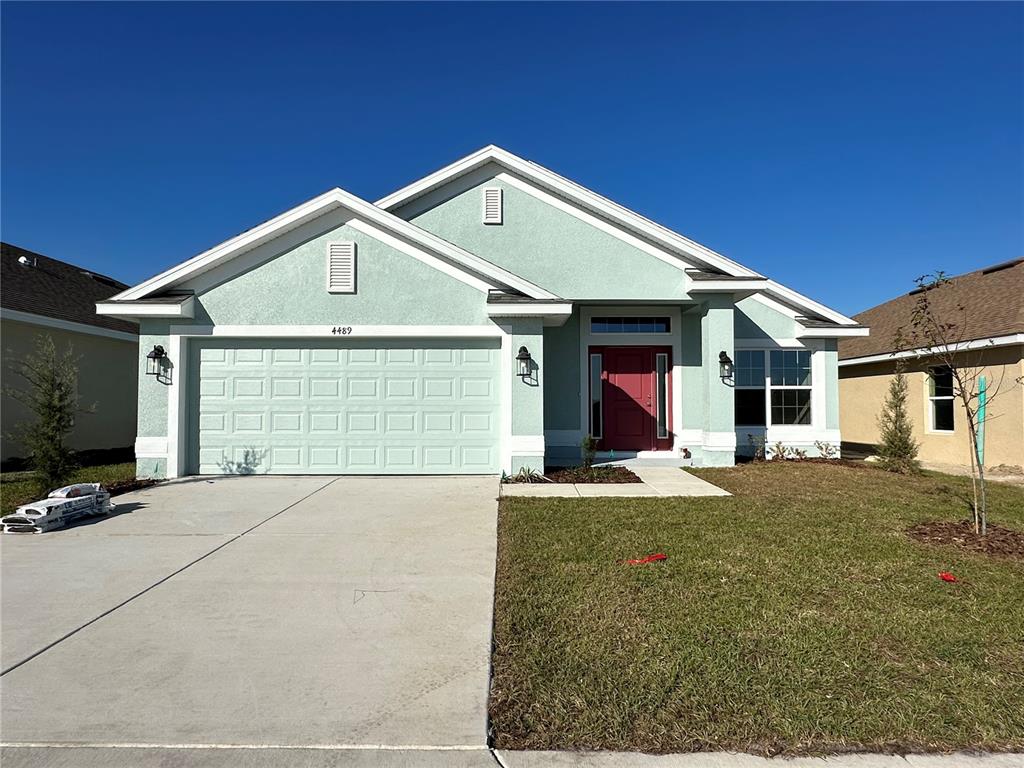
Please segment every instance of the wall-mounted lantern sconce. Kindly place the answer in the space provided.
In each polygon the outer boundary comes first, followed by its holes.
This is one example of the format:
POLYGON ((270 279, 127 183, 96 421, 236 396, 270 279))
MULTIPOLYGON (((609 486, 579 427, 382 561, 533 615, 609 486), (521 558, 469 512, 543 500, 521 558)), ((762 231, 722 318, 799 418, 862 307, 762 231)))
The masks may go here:
POLYGON ((733 372, 733 361, 729 356, 726 351, 722 350, 719 355, 720 376, 723 381, 732 378, 733 372))
POLYGON ((160 376, 162 372, 162 363, 166 358, 165 349, 160 345, 155 345, 152 350, 147 355, 147 366, 146 373, 149 375, 160 376))
POLYGON ((525 346, 521 346, 516 357, 518 364, 518 371, 517 375, 524 379, 529 378, 532 374, 531 366, 532 360, 529 350, 525 346))

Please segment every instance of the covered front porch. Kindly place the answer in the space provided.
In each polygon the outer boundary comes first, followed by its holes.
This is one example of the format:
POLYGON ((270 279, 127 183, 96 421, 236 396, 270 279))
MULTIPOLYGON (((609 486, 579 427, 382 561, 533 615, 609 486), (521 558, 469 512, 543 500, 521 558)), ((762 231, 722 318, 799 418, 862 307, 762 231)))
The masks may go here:
POLYGON ((738 457, 781 443, 810 455, 828 455, 839 447, 836 340, 822 337, 801 323, 798 316, 757 297, 726 293, 703 296, 699 301, 647 304, 576 303, 565 324, 537 327, 543 336, 530 348, 540 350, 535 397, 542 397, 545 466, 575 465, 583 460, 585 438, 591 437, 595 463, 624 463, 652 466, 732 466, 738 457))

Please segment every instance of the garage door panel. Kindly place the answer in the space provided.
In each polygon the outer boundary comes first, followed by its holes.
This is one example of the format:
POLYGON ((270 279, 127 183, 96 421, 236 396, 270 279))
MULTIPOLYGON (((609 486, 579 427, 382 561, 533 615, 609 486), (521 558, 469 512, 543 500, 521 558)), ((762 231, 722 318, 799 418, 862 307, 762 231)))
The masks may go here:
POLYGON ((193 359, 198 371, 198 400, 192 422, 193 468, 202 473, 496 473, 499 460, 498 340, 392 342, 386 345, 357 341, 336 342, 198 341, 193 359))

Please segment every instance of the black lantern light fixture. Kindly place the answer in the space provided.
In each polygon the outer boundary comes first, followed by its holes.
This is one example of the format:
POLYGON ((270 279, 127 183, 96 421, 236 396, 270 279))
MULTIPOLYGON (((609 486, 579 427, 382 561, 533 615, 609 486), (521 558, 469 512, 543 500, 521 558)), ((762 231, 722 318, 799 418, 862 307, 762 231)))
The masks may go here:
POLYGON ((726 351, 722 350, 719 355, 720 376, 723 381, 732 378, 733 372, 733 361, 729 356, 726 351))
POLYGON ((166 354, 164 348, 160 345, 155 345, 152 350, 146 355, 147 363, 147 368, 146 373, 149 375, 159 376, 162 371, 162 361, 166 359, 166 354))
POLYGON ((526 346, 521 346, 516 357, 518 364, 518 376, 524 379, 530 377, 532 372, 531 369, 532 358, 529 351, 526 346))

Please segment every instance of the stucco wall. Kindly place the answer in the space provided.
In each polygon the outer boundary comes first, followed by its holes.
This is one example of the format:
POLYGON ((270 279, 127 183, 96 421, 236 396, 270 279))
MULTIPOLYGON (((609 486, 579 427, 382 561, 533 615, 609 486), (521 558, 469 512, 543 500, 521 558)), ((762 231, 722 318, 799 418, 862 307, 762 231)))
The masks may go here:
MULTIPOLYGON (((82 408, 95 404, 95 412, 78 415, 68 443, 75 450, 119 448, 132 446, 135 438, 138 344, 134 342, 4 320, 2 324, 2 364, 4 385, 21 389, 23 382, 13 373, 17 361, 35 351, 37 334, 51 335, 60 355, 70 345, 74 354, 79 357, 79 395, 82 408)), ((2 458, 24 457, 24 448, 17 440, 8 438, 9 433, 31 416, 26 408, 13 398, 4 394, 2 404, 2 458)))
POLYGON ((342 325, 355 324, 488 324, 483 292, 352 227, 344 214, 331 213, 240 258, 249 266, 242 274, 233 274, 239 263, 202 275, 181 287, 197 291, 195 324, 239 325, 308 324, 342 325), (327 293, 326 243, 337 240, 356 242, 356 294, 327 293))
MULTIPOLYGON (((1002 379, 1002 391, 994 399, 989 409, 989 418, 986 423, 985 462, 988 467, 1003 465, 1024 467, 1024 388, 1013 383, 1015 378, 1024 375, 1024 347, 1003 347, 970 354, 972 363, 980 363, 990 388, 1002 379)), ((877 422, 894 370, 894 362, 881 362, 865 365, 839 368, 840 418, 843 440, 854 443, 877 444, 879 437, 877 422)), ((913 362, 908 366, 909 410, 913 423, 915 439, 920 443, 919 459, 926 462, 970 466, 970 457, 965 415, 958 404, 954 412, 954 433, 937 433, 929 431, 927 362, 913 362)))
POLYGON ((469 188, 409 218, 416 224, 567 299, 681 299, 685 286, 685 278, 681 270, 516 187, 497 179, 483 178, 469 188), (503 190, 503 224, 483 225, 481 214, 483 186, 500 186, 503 190))

